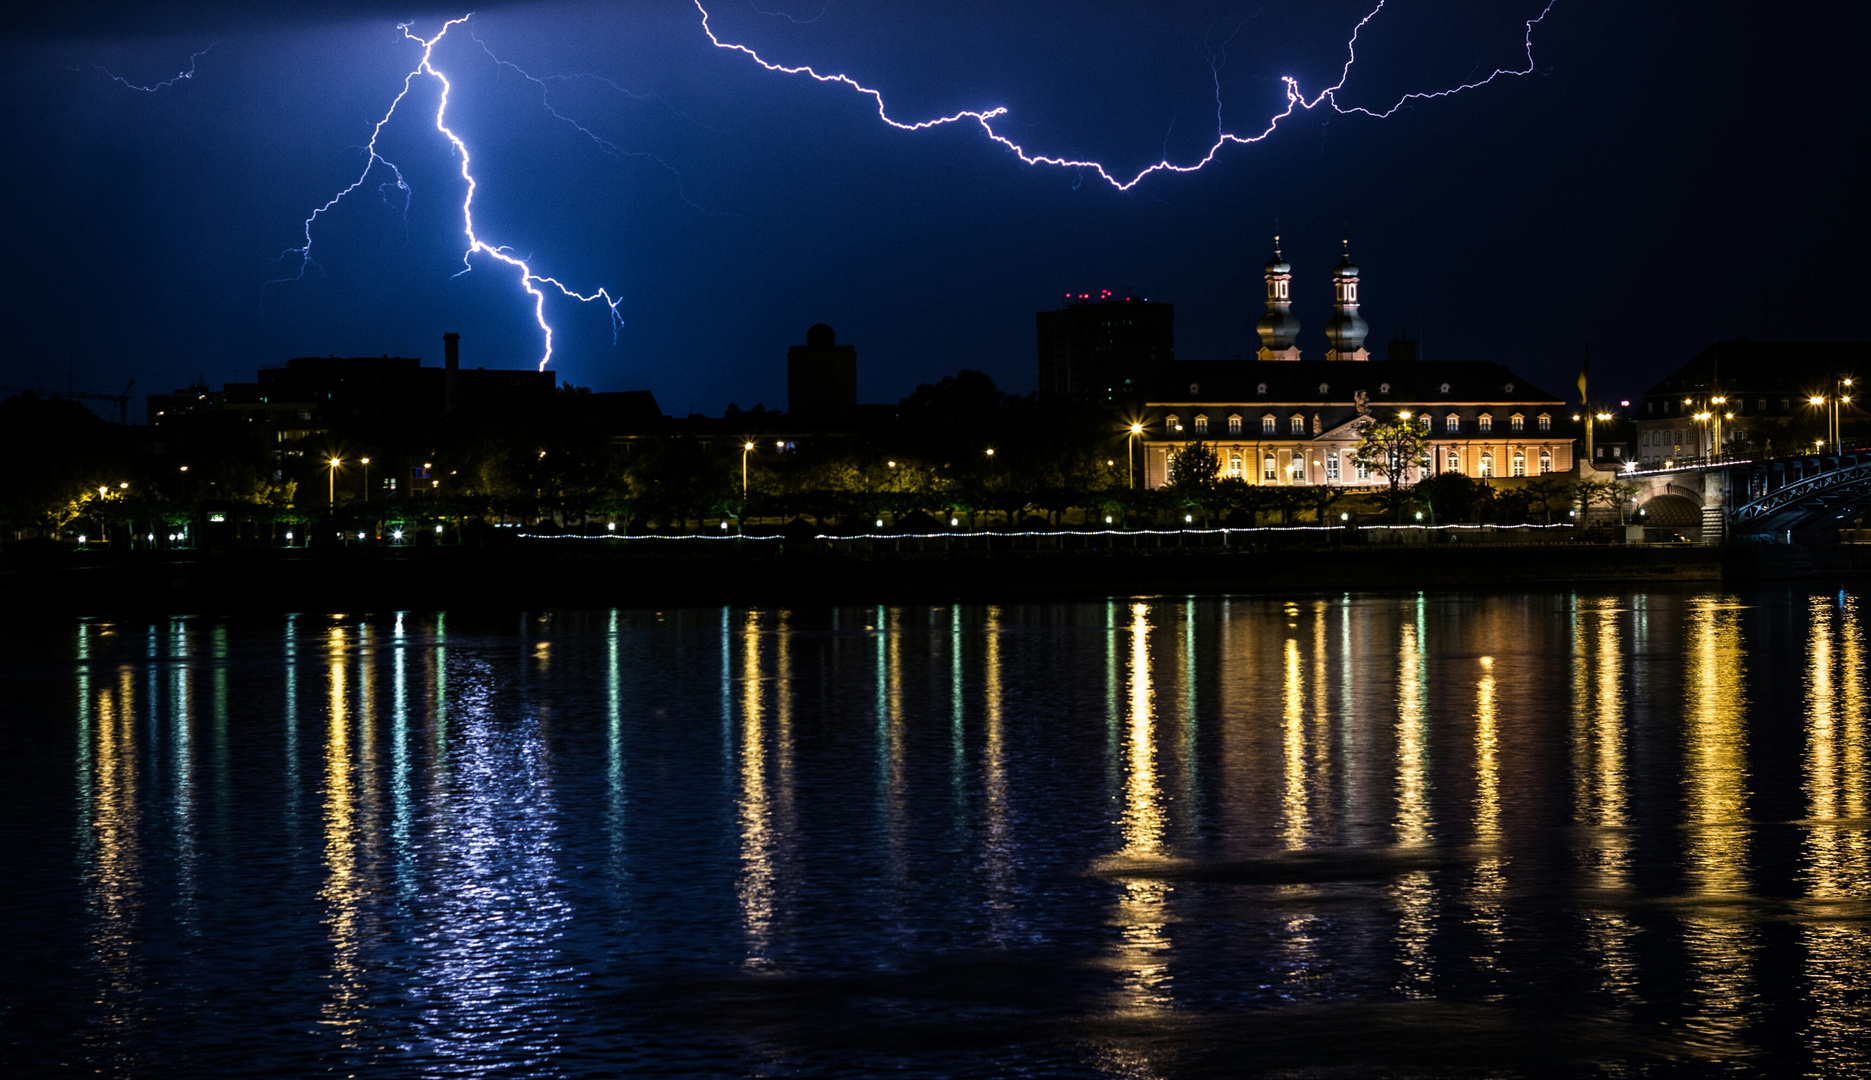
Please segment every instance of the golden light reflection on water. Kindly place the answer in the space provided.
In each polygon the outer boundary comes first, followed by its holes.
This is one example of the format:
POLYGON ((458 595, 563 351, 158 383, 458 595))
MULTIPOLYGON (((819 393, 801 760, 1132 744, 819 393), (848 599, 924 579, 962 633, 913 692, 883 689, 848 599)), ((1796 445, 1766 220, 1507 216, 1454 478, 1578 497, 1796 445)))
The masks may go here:
POLYGON ((1471 898, 1473 921, 1485 941, 1485 952, 1476 958, 1479 965, 1501 975, 1501 956, 1505 938, 1505 859, 1502 849, 1500 754, 1500 739, 1494 657, 1484 655, 1477 660, 1478 674, 1474 684, 1475 704, 1474 752, 1476 773, 1473 834, 1479 853, 1474 873, 1471 898))
MULTIPOLYGON (((1125 743, 1127 765, 1120 831, 1124 846, 1120 856, 1135 859, 1157 858, 1164 854, 1165 817, 1158 771, 1150 640, 1150 605, 1136 602, 1130 607, 1128 683, 1129 718, 1125 743)), ((1132 1011, 1153 1012, 1170 1008, 1169 944, 1165 935, 1166 905, 1172 887, 1163 880, 1125 879, 1114 918, 1121 933, 1115 960, 1123 975, 1124 1008, 1132 1011)))
POLYGON ((1702 1035, 1737 1039, 1750 1027, 1759 1006, 1753 975, 1754 956, 1760 945, 1758 928, 1744 919, 1749 882, 1750 840, 1747 753, 1745 651, 1736 604, 1713 598, 1692 602, 1684 625, 1684 781, 1685 867, 1690 889, 1684 909, 1685 945, 1697 1011, 1690 1024, 1702 1035))
MULTIPOLYGON (((1433 815, 1429 799, 1430 781, 1426 701, 1427 697, 1426 610, 1421 595, 1406 611, 1413 616, 1400 623, 1398 642, 1396 747, 1396 837, 1402 846, 1424 846, 1434 843, 1433 815)), ((1430 872, 1419 870, 1399 875, 1391 891, 1399 913, 1397 939, 1400 976, 1398 991, 1410 997, 1430 994, 1434 975, 1431 942, 1439 910, 1430 872)))
POLYGON ((342 627, 334 625, 329 632, 327 651, 328 708, 324 784, 324 858, 327 878, 319 893, 327 911, 324 918, 333 956, 321 1021, 344 1036, 348 1045, 361 1029, 365 1005, 364 968, 360 952, 362 935, 360 907, 364 899, 358 864, 359 835, 355 809, 346 641, 342 627))
POLYGON ((140 957, 144 880, 144 857, 140 826, 136 699, 131 668, 120 668, 115 686, 100 688, 94 702, 84 702, 87 713, 95 715, 94 773, 91 805, 87 807, 89 860, 87 893, 91 914, 89 948, 100 977, 97 1002, 104 1010, 104 1020, 89 1033, 94 1052, 118 1059, 136 1052, 132 1041, 145 985, 145 966, 140 957))
POLYGON ((1866 932, 1865 906, 1871 899, 1871 853, 1867 849, 1867 815, 1865 659, 1862 628, 1856 598, 1815 596, 1809 601, 1806 691, 1806 745, 1802 763, 1802 786, 1807 802, 1801 873, 1811 905, 1799 931, 1805 954, 1804 976, 1813 1011, 1803 1035, 1817 1061, 1840 1074, 1871 1072, 1871 1053, 1865 1046, 1865 1032, 1871 1025, 1871 1005, 1864 992, 1871 983, 1871 935, 1866 932))
POLYGON ((1310 835, 1308 786, 1310 778, 1306 757, 1305 711, 1306 699, 1298 640, 1288 635, 1284 642, 1284 671, 1282 729, 1284 781, 1281 809, 1281 837, 1290 849, 1304 847, 1310 835))
POLYGON ((1014 924, 1017 883, 1015 879, 1016 852, 1010 807, 1003 710, 1003 663, 1001 639, 1002 607, 992 604, 986 608, 983 630, 983 727, 982 796, 985 831, 983 842, 983 865, 991 938, 998 944, 1008 944, 1014 924))
POLYGON ((765 724, 761 678, 761 638, 758 612, 746 612, 741 630, 742 638, 738 809, 741 870, 737 890, 746 949, 745 966, 758 968, 770 965, 771 931, 774 907, 774 885, 772 809, 768 789, 765 724))
POLYGON ((1639 968, 1631 945, 1635 929, 1627 910, 1632 858, 1626 779, 1628 765, 1625 741, 1626 709, 1622 612, 1617 599, 1608 597, 1578 601, 1572 619, 1573 683, 1571 729, 1571 771, 1574 821, 1580 829, 1577 851, 1587 890, 1596 896, 1597 904, 1588 904, 1584 917, 1587 945, 1594 955, 1601 989, 1626 1004, 1636 1002, 1639 968))

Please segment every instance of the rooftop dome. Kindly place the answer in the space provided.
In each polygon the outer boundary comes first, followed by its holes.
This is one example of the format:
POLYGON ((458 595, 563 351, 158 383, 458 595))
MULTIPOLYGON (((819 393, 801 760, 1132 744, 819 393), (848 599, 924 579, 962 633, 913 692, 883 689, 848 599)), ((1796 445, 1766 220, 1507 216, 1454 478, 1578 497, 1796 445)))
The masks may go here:
POLYGON ((1335 277, 1357 277, 1360 269, 1351 261, 1348 251, 1334 268, 1333 272, 1335 277))
POLYGON ((806 343, 809 348, 816 350, 825 350, 834 347, 836 341, 834 329, 825 323, 818 323, 809 328, 806 334, 806 343))

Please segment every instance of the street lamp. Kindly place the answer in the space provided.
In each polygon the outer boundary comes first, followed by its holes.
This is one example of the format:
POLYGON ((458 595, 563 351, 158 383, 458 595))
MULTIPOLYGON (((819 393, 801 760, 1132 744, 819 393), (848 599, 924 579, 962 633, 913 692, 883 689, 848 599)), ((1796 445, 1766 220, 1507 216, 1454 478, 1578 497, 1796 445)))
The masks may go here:
POLYGON ((741 514, 744 515, 748 489, 748 455, 755 449, 755 444, 751 441, 745 441, 743 447, 742 466, 743 496, 741 510, 741 514))
POLYGON ((363 467, 364 500, 367 504, 369 499, 368 466, 371 460, 368 456, 360 458, 360 462, 363 467))
POLYGON ((1143 425, 1139 422, 1132 422, 1128 430, 1127 453, 1127 464, 1128 476, 1127 485, 1128 489, 1134 489, 1134 450, 1135 440, 1143 432, 1143 425))
POLYGON ((328 505, 335 508, 335 471, 342 463, 341 459, 335 456, 328 460, 328 505))

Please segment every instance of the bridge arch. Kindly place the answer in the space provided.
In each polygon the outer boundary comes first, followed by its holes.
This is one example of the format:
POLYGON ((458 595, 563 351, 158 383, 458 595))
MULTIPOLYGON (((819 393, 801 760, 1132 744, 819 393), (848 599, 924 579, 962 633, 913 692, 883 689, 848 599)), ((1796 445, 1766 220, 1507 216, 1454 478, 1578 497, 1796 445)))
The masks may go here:
POLYGON ((1702 500, 1699 496, 1692 498, 1675 485, 1670 485, 1669 490, 1653 495, 1651 499, 1641 505, 1643 523, 1648 526, 1681 529, 1693 527, 1699 528, 1702 524, 1702 500))

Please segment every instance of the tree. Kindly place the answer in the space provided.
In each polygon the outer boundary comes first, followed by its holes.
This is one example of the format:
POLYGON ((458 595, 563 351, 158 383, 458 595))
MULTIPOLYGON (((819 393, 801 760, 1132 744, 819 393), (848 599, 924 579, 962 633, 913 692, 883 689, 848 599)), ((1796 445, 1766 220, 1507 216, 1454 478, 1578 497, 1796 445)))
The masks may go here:
POLYGON ((1603 503, 1607 508, 1616 508, 1620 525, 1626 524, 1625 507, 1640 490, 1639 485, 1614 481, 1584 481, 1577 484, 1574 490, 1588 517, 1592 505, 1603 503))
POLYGON ((1361 440, 1354 452, 1354 462, 1384 477, 1389 485, 1388 501, 1395 512, 1401 513, 1399 486, 1410 468, 1427 469, 1429 462, 1425 448, 1427 436, 1422 428, 1401 414, 1390 419, 1369 422, 1363 429, 1361 440))
POLYGON ((1218 454, 1203 441, 1198 440, 1172 453, 1169 458, 1170 486, 1182 494, 1193 495, 1212 491, 1222 471, 1218 454))
POLYGON ((1530 499, 1531 505, 1539 509, 1543 517, 1543 523, 1550 524, 1552 508, 1555 501, 1568 502, 1572 494, 1572 484, 1552 476, 1527 481, 1524 488, 1530 499))

